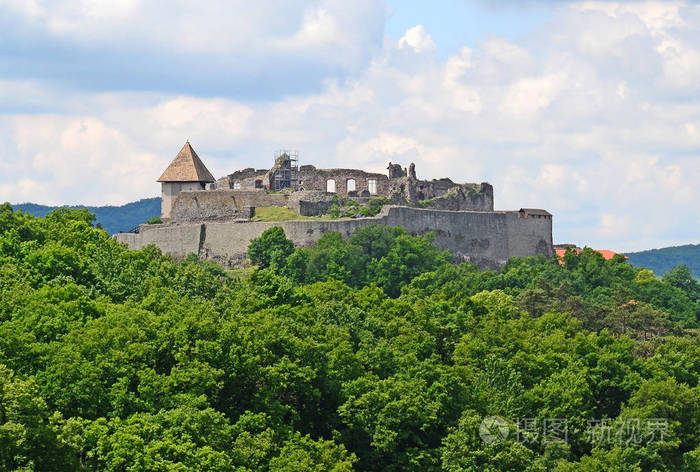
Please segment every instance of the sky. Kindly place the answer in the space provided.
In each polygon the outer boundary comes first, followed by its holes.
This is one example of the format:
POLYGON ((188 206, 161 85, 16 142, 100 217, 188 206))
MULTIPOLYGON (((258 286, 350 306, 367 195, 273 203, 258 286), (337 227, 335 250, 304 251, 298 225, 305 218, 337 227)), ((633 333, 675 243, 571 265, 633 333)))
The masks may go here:
POLYGON ((187 139, 217 178, 244 167, 270 168, 275 149, 299 149, 301 163, 325 167, 354 167, 384 172, 389 161, 415 165, 419 179, 449 177, 458 182, 489 182, 494 185, 496 209, 545 208, 554 215, 554 241, 624 251, 700 242, 700 4, 696 2, 598 2, 474 0, 320 0, 194 1, 0 0, 0 201, 52 204, 120 204, 160 194, 156 180, 187 139))

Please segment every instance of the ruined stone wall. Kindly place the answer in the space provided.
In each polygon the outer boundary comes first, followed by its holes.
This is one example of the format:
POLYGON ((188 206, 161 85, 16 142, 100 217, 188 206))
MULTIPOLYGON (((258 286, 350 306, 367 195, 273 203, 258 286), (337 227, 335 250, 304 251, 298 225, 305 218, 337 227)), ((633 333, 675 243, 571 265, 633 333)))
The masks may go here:
POLYGON ((138 234, 117 234, 114 239, 128 244, 131 249, 138 249, 153 242, 165 252, 180 258, 190 253, 228 265, 240 265, 245 260, 249 241, 261 235, 263 231, 274 226, 281 226, 289 239, 299 246, 313 245, 326 231, 338 231, 347 237, 357 228, 376 223, 393 226, 401 226, 418 235, 432 230, 436 235, 435 244, 451 251, 456 260, 474 262, 483 267, 498 267, 514 256, 531 256, 540 253, 550 256, 552 252, 552 219, 519 219, 516 212, 464 212, 442 211, 404 207, 385 207, 379 215, 373 218, 330 220, 306 220, 279 222, 216 222, 196 224, 142 225, 138 234))
POLYGON ((265 186, 265 181, 268 170, 266 169, 261 169, 247 168, 235 172, 217 180, 215 183, 209 185, 207 189, 218 190, 234 189, 239 190, 252 190, 257 189, 262 190, 265 186), (260 183, 256 187, 256 182, 260 183))
POLYGON ((425 207, 440 210, 465 211, 494 211, 493 187, 487 183, 481 184, 468 184, 456 185, 450 188, 443 194, 439 196, 432 197, 424 203, 425 207))
POLYGON ((248 219, 252 216, 252 212, 255 207, 287 206, 287 195, 281 194, 269 194, 263 191, 247 190, 210 190, 198 192, 181 192, 175 199, 173 203, 172 219, 176 222, 189 222, 238 219, 248 219))
POLYGON ((443 195, 452 189, 459 186, 450 179, 448 178, 444 178, 440 179, 435 179, 431 181, 423 180, 418 180, 414 182, 417 200, 431 199, 443 195))
POLYGON ((389 180, 390 187, 388 197, 398 205, 418 206, 424 208, 431 208, 440 210, 463 211, 494 211, 493 187, 487 183, 476 184, 472 183, 458 184, 447 178, 428 181, 424 180, 418 180, 410 174, 405 177, 389 180))
POLYGON ((388 167, 388 175, 389 179, 394 179, 408 176, 406 170, 400 165, 389 162, 388 167))
POLYGON ((303 216, 319 216, 324 214, 329 210, 333 203, 334 194, 323 191, 306 190, 294 192, 289 194, 286 206, 303 216))
POLYGON ((176 222, 192 222, 240 219, 248 219, 252 217, 256 207, 288 207, 303 216, 319 216, 325 214, 332 205, 334 194, 316 191, 306 191, 275 193, 269 193, 265 191, 247 190, 211 190, 203 192, 182 192, 175 199, 173 204, 172 219, 176 222))
MULTIPOLYGON (((327 191, 327 180, 335 180, 336 193, 342 196, 347 196, 348 180, 355 179, 355 192, 359 195, 364 191, 369 192, 368 179, 376 179, 376 191, 373 195, 386 195, 389 190, 388 177, 384 174, 367 172, 357 169, 318 169, 312 165, 304 165, 299 168, 299 188, 304 190, 327 191)), ((271 170, 247 168, 233 173, 210 184, 208 188, 214 190, 233 189, 237 183, 241 190, 250 190, 270 186, 271 170), (255 186, 258 181, 258 187, 255 186)))
POLYGON ((389 188, 389 179, 385 174, 377 173, 371 173, 356 169, 317 169, 313 166, 309 165, 300 166, 299 174, 300 188, 307 190, 327 191, 327 181, 331 179, 335 181, 335 192, 340 196, 347 196, 347 188, 348 180, 355 179, 355 190, 359 196, 364 192, 369 192, 369 179, 376 179, 376 192, 371 195, 384 195, 388 194, 389 188))

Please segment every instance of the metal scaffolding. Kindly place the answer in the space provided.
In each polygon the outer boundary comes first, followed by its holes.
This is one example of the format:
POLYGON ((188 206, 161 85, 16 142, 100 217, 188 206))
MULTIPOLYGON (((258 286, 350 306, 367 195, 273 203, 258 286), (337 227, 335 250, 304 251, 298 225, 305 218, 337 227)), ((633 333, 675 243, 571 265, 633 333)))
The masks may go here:
POLYGON ((298 191, 299 183, 299 168, 298 151, 284 150, 280 150, 275 153, 275 170, 271 180, 271 190, 278 191, 288 187, 298 191))

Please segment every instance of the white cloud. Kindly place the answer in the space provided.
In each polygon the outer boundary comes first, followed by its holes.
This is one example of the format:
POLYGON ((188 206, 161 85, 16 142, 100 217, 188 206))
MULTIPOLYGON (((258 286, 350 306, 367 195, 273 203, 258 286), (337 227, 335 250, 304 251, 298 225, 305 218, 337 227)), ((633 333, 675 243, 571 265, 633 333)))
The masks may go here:
MULTIPOLYGON (((166 159, 140 149, 138 145, 120 131, 93 117, 70 117, 54 115, 24 115, 13 117, 8 124, 14 131, 9 151, 14 153, 13 166, 16 170, 0 181, 0 200, 19 201, 29 201, 53 204, 67 204, 67 194, 84 202, 113 203, 123 203, 127 199, 152 187, 152 175, 168 164, 166 159)), ((145 195, 156 194, 153 189, 145 195)), ((3 161, 10 156, 0 155, 3 161)))
POLYGON ((221 94, 241 97, 260 93, 268 97, 273 89, 279 96, 319 89, 324 75, 344 76, 363 70, 371 58, 381 47, 387 10, 383 2, 371 0, 289 0, 284 2, 260 0, 253 3, 240 0, 213 0, 205 2, 175 0, 166 4, 157 0, 130 0, 110 2, 91 0, 0 0, 0 28, 3 32, 3 67, 26 74, 27 78, 46 79, 71 86, 102 90, 162 90, 210 96, 221 94))
POLYGON ((568 78, 562 74, 555 74, 532 78, 524 78, 516 82, 510 86, 504 98, 501 109, 503 112, 512 114, 517 116, 524 115, 530 115, 542 110, 550 105, 555 98, 568 78))
POLYGON ((163 141, 179 133, 183 140, 191 138, 200 142, 207 142, 212 149, 225 149, 250 133, 249 126, 249 120, 253 113, 251 108, 231 100, 218 98, 210 99, 187 97, 181 96, 166 100, 146 110, 145 116, 149 119, 144 130, 147 134, 157 133, 163 141))
POLYGON ((445 79, 448 84, 454 83, 461 79, 472 66, 472 50, 467 47, 463 47, 460 52, 460 54, 449 57, 446 64, 446 75, 445 79))
POLYGON ((286 49, 305 49, 319 45, 330 44, 339 40, 341 36, 342 32, 334 17, 329 11, 324 8, 318 8, 305 11, 303 22, 298 32, 292 37, 279 42, 279 47, 286 49))
POLYGON ((408 29, 404 35, 399 41, 398 44, 399 48, 403 48, 410 47, 415 52, 420 53, 426 51, 431 51, 435 49, 435 44, 423 25, 416 25, 416 26, 408 29))
POLYGON ((533 64, 532 56, 523 48, 513 43, 502 38, 492 37, 483 42, 481 47, 485 56, 490 58, 503 64, 507 64, 511 67, 527 67, 533 64))

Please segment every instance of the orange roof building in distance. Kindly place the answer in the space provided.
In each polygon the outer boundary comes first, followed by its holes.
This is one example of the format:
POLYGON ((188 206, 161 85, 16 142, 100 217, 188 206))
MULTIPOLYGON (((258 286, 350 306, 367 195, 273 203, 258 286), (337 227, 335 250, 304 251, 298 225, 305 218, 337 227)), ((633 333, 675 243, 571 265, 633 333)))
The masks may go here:
MULTIPOLYGON (((555 252, 559 259, 559 263, 563 265, 563 258, 567 250, 570 249, 574 249, 577 255, 581 253, 582 249, 578 247, 571 245, 555 245, 555 252)), ((601 249, 592 249, 601 254, 605 260, 610 260, 619 253, 617 253, 611 250, 601 249)), ((625 256, 625 259, 629 259, 629 257, 625 256)))

